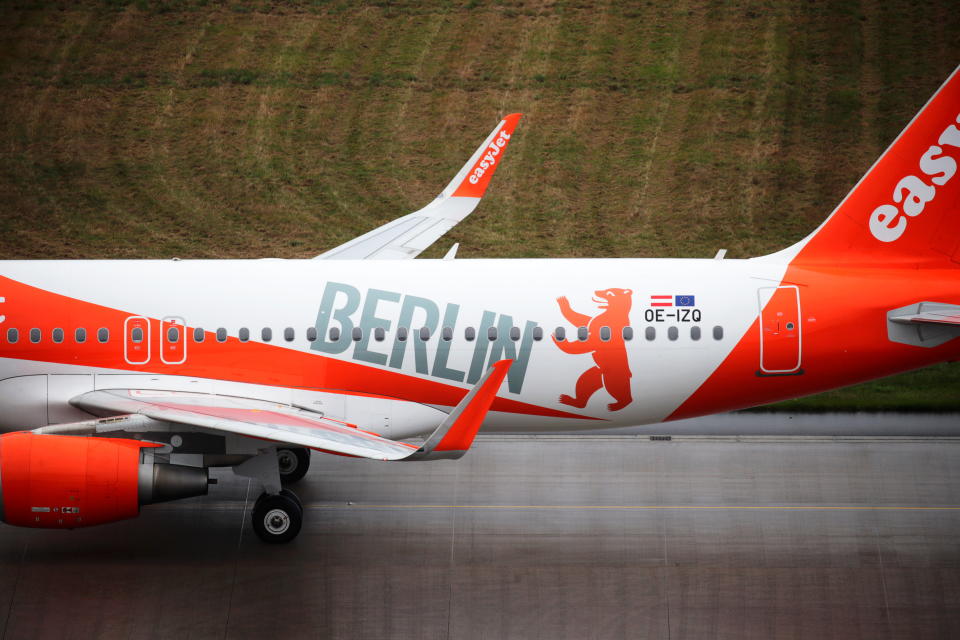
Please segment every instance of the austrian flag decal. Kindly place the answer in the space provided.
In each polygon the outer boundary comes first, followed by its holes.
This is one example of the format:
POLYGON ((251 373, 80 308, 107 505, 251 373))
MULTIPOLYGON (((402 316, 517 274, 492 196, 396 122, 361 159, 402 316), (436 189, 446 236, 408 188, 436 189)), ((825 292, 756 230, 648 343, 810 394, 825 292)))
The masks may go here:
POLYGON ((695 296, 691 295, 650 295, 650 307, 695 307, 695 296))

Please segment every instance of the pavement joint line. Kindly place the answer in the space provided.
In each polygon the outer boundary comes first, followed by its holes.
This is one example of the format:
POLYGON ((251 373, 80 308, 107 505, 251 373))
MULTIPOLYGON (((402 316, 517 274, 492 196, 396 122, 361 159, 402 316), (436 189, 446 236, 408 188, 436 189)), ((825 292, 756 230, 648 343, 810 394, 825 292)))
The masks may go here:
POLYGON ((492 505, 398 504, 394 505, 388 504, 317 504, 304 507, 311 510, 344 509, 418 509, 533 510, 769 510, 800 511, 805 510, 846 511, 960 511, 960 505, 930 506, 845 505, 492 505))
MULTIPOLYGON (((518 511, 555 510, 577 510, 612 511, 616 510, 655 511, 678 510, 694 511, 698 510, 707 511, 862 511, 918 511, 937 512, 960 511, 960 505, 920 506, 870 505, 614 505, 491 505, 475 504, 471 505, 433 504, 306 504, 303 509, 311 511, 334 510, 428 510, 456 509, 465 510, 514 510, 518 511)), ((193 505, 163 506, 150 507, 150 512, 171 512, 188 510, 221 512, 245 509, 243 502, 237 504, 224 502, 193 505)))

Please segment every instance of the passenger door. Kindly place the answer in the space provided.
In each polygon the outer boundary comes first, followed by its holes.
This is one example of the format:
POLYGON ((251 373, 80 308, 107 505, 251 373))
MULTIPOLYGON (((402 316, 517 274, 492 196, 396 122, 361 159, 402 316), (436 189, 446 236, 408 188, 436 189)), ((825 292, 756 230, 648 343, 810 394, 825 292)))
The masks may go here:
POLYGON ((794 285, 777 287, 767 287, 758 289, 760 340, 760 364, 759 375, 801 375, 802 339, 799 288, 794 285))

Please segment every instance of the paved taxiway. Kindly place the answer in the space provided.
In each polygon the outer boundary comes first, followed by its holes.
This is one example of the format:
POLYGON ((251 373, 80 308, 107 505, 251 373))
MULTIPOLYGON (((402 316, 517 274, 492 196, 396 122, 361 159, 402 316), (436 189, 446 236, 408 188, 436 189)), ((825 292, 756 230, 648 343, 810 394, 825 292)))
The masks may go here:
POLYGON ((462 461, 389 464, 315 455, 313 469, 297 489, 306 506, 306 522, 300 537, 290 546, 265 546, 252 535, 247 512, 255 496, 246 481, 219 470, 220 483, 204 498, 146 507, 138 520, 73 532, 31 531, 0 526, 0 629, 3 637, 204 638, 307 637, 330 638, 960 638, 960 439, 680 438, 667 442, 638 437, 555 437, 487 436, 462 461))

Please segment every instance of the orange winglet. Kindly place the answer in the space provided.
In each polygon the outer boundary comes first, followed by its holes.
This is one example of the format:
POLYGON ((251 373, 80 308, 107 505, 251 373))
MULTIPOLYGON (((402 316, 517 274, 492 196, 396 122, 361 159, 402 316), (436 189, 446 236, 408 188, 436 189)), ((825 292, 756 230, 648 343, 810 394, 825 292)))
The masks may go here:
POLYGON ((491 179, 502 159, 503 154, 522 114, 516 113, 507 116, 501 121, 501 126, 492 133, 485 142, 483 147, 477 150, 473 164, 461 183, 453 193, 452 197, 466 197, 481 198, 484 194, 491 179))
POLYGON ((462 457, 471 446, 486 416, 513 361, 508 359, 494 363, 486 373, 467 394, 417 452, 410 456, 406 460, 453 459, 462 457))

